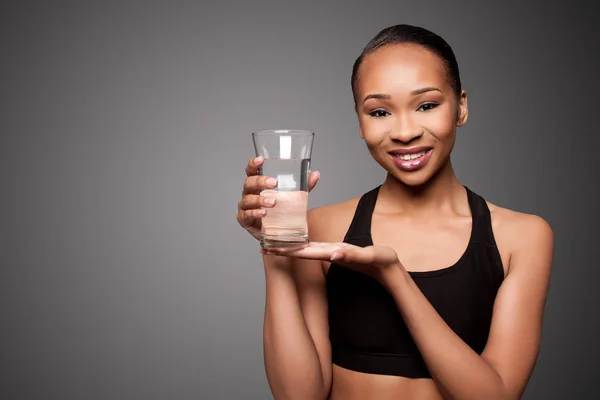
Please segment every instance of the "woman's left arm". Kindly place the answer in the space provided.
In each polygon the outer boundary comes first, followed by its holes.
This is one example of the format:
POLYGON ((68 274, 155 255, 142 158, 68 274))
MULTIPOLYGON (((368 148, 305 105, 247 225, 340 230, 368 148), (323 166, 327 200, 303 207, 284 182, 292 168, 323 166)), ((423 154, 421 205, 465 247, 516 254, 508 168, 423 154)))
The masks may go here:
POLYGON ((383 283, 391 293, 439 389, 446 399, 460 400, 475 399, 499 400, 520 399, 535 365, 540 348, 543 315, 550 278, 554 247, 553 232, 543 219, 533 216, 525 216, 520 218, 514 249, 511 253, 508 273, 500 288, 495 301, 491 326, 487 344, 481 356, 471 349, 444 321, 416 285, 404 268, 391 268, 383 283))

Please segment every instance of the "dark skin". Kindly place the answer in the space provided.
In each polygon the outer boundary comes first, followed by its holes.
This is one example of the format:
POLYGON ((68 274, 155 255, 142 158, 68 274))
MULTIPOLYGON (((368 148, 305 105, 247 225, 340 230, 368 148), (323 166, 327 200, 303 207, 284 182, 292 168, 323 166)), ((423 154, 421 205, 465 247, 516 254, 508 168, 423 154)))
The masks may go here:
MULTIPOLYGON (((463 253, 470 235, 471 219, 466 193, 453 172, 450 156, 456 137, 456 128, 465 124, 468 116, 467 97, 464 91, 456 95, 440 60, 430 51, 414 45, 388 45, 367 56, 360 69, 356 97, 360 134, 372 156, 388 173, 379 195, 372 221, 373 246, 362 248, 341 243, 359 198, 309 211, 308 219, 311 244, 301 249, 293 250, 275 249, 263 254, 267 283, 267 306, 265 316, 265 362, 270 385, 276 398, 389 399, 518 399, 524 390, 538 355, 543 314, 553 257, 553 234, 547 223, 539 217, 513 211, 490 204, 493 231, 504 265, 505 277, 496 299, 488 343, 482 355, 475 353, 450 329, 413 282, 408 272, 438 269, 454 264, 463 253), (402 377, 365 374, 347 370, 331 364, 328 336, 325 278, 332 260, 337 263, 374 277, 391 293, 434 379, 410 379, 402 377), (432 150, 430 160, 417 171, 404 171, 395 164, 389 152, 424 145, 432 150)), ((254 234, 260 231, 258 224, 252 225, 261 215, 259 208, 269 207, 258 194, 265 186, 266 178, 253 176, 260 161, 249 163, 246 194, 238 212, 238 220, 254 234)), ((310 188, 314 188, 319 176, 312 173, 310 188)))

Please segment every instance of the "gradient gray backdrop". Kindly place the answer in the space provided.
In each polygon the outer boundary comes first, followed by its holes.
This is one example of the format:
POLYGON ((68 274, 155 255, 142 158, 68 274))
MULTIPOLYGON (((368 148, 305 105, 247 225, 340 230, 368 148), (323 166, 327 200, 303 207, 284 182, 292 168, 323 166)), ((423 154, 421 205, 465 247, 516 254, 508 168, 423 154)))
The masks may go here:
POLYGON ((251 131, 269 128, 301 128, 316 131, 313 164, 323 177, 310 199, 311 208, 357 196, 380 183, 384 176, 358 136, 349 83, 352 62, 370 38, 383 28, 400 22, 427 26, 448 40, 457 54, 470 108, 469 124, 460 131, 453 158, 459 180, 497 205, 544 216, 554 228, 557 246, 540 358, 525 399, 600 399, 598 375, 598 246, 593 228, 598 221, 596 186, 600 180, 597 164, 598 23, 595 11, 573 1, 553 5, 548 2, 509 2, 387 1, 294 2, 266 1, 229 2, 51 2, 3 1, 0 7, 0 398, 4 400, 137 399, 271 399, 263 368, 261 335, 264 301, 264 277, 257 243, 234 221, 246 163, 252 155, 251 131))

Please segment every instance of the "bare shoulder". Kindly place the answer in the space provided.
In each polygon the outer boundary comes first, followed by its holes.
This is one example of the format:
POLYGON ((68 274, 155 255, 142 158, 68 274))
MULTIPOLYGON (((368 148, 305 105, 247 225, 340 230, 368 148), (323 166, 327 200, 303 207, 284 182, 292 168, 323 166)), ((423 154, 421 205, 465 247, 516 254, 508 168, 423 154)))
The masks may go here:
POLYGON ((330 205, 319 207, 309 210, 308 215, 308 220, 309 234, 312 241, 335 242, 341 242, 345 236, 346 232, 350 225, 360 197, 360 196, 342 202, 330 205))
POLYGON ((512 237, 516 243, 522 243, 534 238, 544 239, 549 240, 553 235, 552 228, 548 222, 540 216, 532 214, 524 213, 501 207, 488 202, 494 228, 497 227, 500 234, 508 234, 512 237))
MULTIPOLYGON (((549 223, 543 218, 537 215, 520 212, 506 208, 501 207, 488 202, 488 206, 490 210, 494 235, 501 253, 504 251, 508 254, 508 260, 514 261, 518 258, 527 258, 534 257, 551 259, 554 248, 554 233, 549 223)), ((515 264, 515 262, 509 262, 509 267, 515 264)), ((550 268, 549 263, 541 263, 550 268)))

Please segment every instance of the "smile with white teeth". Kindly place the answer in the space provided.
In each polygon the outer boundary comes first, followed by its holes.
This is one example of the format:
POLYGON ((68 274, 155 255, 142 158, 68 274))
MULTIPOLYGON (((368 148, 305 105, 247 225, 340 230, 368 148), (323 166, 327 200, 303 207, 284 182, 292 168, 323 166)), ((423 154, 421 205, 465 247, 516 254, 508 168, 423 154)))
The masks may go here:
POLYGON ((411 160, 416 159, 425 155, 426 151, 421 151, 421 152, 410 154, 395 154, 395 158, 396 157, 401 160, 407 161, 411 160))

